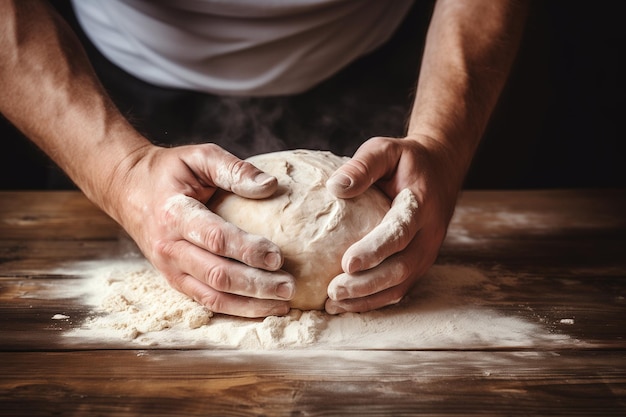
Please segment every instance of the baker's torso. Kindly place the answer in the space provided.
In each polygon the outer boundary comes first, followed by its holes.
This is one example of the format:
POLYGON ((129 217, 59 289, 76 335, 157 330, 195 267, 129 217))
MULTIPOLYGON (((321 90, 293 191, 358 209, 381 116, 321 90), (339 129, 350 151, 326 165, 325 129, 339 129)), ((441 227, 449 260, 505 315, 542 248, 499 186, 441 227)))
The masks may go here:
POLYGON ((389 39, 408 11, 414 0, 105 0, 72 0, 77 17, 89 38, 106 57, 124 70, 145 81, 160 86, 190 89, 225 95, 273 95, 292 94, 304 91, 335 73, 357 58, 371 51, 389 39))

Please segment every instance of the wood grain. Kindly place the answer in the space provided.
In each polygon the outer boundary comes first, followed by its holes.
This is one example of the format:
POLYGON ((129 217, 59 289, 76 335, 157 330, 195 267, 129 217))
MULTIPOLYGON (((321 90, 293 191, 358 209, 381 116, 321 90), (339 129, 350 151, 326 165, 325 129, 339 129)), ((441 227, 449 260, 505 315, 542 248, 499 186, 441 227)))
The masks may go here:
POLYGON ((324 351, 311 350, 269 351, 245 351, 149 347, 141 351, 127 343, 68 343, 62 334, 79 325, 91 311, 79 298, 41 296, 83 278, 63 271, 63 265, 118 256, 136 248, 119 226, 77 192, 0 192, 0 416, 189 415, 249 416, 384 415, 501 415, 626 416, 626 190, 549 190, 541 191, 464 192, 437 263, 479 267, 500 290, 470 289, 483 307, 523 318, 572 337, 572 344, 544 343, 531 348, 497 347, 475 349, 324 351), (69 314, 71 320, 50 320, 57 313, 69 314), (564 318, 574 318, 572 324, 560 322, 564 318))
POLYGON ((22 416, 25 407, 36 415, 57 413, 76 415, 112 414, 121 415, 208 415, 231 416, 266 415, 462 415, 622 415, 626 388, 623 369, 626 364, 623 352, 435 352, 268 352, 254 353, 150 351, 65 352, 4 354, 7 363, 0 386, 5 410, 22 416))

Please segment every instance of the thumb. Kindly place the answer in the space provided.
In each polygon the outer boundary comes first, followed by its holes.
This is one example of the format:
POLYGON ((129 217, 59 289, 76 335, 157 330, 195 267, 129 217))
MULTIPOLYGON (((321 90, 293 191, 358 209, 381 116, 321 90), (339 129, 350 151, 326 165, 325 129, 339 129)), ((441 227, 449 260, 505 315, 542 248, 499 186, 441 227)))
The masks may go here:
POLYGON ((387 160, 390 156, 379 146, 378 140, 383 138, 374 138, 367 141, 355 152, 354 156, 335 171, 326 182, 327 189, 334 195, 339 198, 351 198, 361 194, 367 190, 371 185, 384 176, 387 172, 387 160))
POLYGON ((238 159, 232 160, 222 160, 217 162, 216 167, 216 174, 214 178, 215 185, 221 188, 232 192, 243 197, 250 198, 265 198, 271 196, 277 188, 277 179, 255 167, 253 164, 238 159))
POLYGON ((193 152, 185 161, 195 174, 219 188, 229 191, 246 198, 265 198, 270 196, 276 191, 278 184, 277 179, 259 169, 249 162, 240 159, 222 148, 212 144, 207 144, 200 147, 201 152, 193 152))

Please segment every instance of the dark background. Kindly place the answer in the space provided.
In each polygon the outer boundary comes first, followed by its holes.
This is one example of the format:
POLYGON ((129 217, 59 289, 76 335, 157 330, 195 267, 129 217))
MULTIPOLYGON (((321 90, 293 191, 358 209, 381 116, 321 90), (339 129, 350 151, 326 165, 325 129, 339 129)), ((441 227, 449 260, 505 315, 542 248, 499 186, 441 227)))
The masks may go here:
MULTIPOLYGON (((624 56, 626 35, 620 1, 553 0, 534 2, 519 57, 466 179, 465 189, 593 188, 626 186, 626 162, 623 151, 624 135, 620 124, 625 105, 624 56)), ((218 97, 190 92, 155 88, 137 80, 108 63, 84 38, 75 22, 68 1, 52 2, 81 35, 99 76, 121 110, 141 132, 157 144, 170 145, 209 141, 218 143, 241 157, 280 149, 299 148, 328 149, 338 154, 351 155, 359 144, 373 135, 402 136, 409 110, 426 28, 433 2, 418 0, 403 25, 386 45, 315 88, 301 95, 286 97, 252 98, 218 97)), ((0 117, 0 135, 3 144, 0 153, 0 189, 60 189, 73 187, 53 163, 4 119, 0 117)))

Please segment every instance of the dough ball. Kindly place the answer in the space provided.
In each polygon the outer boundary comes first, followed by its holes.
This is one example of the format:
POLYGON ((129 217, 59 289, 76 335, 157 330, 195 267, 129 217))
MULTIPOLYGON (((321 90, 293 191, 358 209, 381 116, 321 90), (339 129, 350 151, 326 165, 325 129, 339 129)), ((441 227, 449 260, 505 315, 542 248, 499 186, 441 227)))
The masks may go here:
POLYGON ((342 256, 349 246, 359 240, 379 223, 390 207, 390 200, 377 188, 371 187, 363 194, 351 199, 337 199, 326 189, 325 184, 330 175, 348 159, 325 151, 295 150, 256 155, 247 160, 255 166, 277 178, 279 185, 277 192, 270 198, 259 200, 243 198, 231 193, 219 192, 210 200, 208 207, 227 221, 250 233, 266 237, 280 247, 285 259, 283 269, 296 278, 296 294, 291 303, 292 308, 305 310, 324 309, 329 281, 342 272, 341 263, 342 256))

